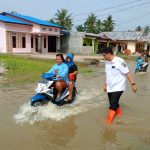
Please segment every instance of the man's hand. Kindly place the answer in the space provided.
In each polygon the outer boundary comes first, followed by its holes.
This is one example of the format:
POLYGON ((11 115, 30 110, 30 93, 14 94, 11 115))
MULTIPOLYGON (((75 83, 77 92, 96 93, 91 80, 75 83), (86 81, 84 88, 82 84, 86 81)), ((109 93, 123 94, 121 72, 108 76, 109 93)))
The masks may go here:
POLYGON ((136 85, 134 85, 136 84, 132 85, 132 89, 134 93, 136 93, 137 89, 136 85))
POLYGON ((107 89, 106 84, 104 84, 103 89, 103 90, 106 95, 107 89))

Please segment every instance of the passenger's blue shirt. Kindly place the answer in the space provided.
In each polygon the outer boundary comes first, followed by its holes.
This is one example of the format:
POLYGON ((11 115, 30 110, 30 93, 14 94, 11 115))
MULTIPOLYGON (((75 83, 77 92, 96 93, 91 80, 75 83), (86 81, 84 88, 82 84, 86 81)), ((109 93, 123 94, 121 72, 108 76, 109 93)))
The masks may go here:
POLYGON ((68 70, 69 70, 67 65, 64 63, 60 63, 62 64, 55 64, 48 72, 48 73, 52 73, 57 75, 61 77, 59 78, 61 78, 66 81, 67 85, 69 83, 68 74, 68 70))

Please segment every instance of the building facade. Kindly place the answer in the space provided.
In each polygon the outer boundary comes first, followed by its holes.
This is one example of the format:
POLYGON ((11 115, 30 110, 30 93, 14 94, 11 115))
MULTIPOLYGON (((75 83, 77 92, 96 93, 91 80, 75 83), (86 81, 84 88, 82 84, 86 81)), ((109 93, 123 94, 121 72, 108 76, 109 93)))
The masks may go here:
POLYGON ((0 52, 3 53, 32 53, 37 52, 42 53, 57 52, 58 49, 60 49, 60 31, 63 27, 56 24, 49 23, 45 21, 28 16, 26 16, 19 14, 14 14, 4 12, 0 14, 0 52))
POLYGON ((103 37, 107 37, 112 40, 108 40, 107 42, 114 47, 115 52, 123 52, 125 50, 130 50, 132 55, 133 54, 135 54, 133 53, 139 52, 143 50, 150 50, 150 46, 149 48, 150 42, 150 37, 149 35, 145 35, 141 32, 131 31, 115 31, 113 32, 104 32, 100 33, 100 36, 103 37))

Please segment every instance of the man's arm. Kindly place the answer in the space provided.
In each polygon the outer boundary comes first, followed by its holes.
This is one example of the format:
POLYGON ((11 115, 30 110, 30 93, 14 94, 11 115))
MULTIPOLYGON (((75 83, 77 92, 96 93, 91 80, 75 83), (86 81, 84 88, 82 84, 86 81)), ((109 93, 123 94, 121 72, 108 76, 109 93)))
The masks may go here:
POLYGON ((132 89, 134 93, 137 91, 137 88, 135 83, 130 72, 129 71, 126 75, 128 79, 132 86, 132 89))
POLYGON ((106 94, 107 90, 106 80, 106 76, 105 78, 103 88, 104 93, 106 94))

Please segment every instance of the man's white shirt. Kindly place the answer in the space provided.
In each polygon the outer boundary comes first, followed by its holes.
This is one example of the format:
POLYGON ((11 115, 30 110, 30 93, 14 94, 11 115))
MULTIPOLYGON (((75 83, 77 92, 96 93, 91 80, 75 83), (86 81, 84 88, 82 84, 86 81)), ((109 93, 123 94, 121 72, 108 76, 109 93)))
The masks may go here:
POLYGON ((105 63, 105 67, 106 79, 107 91, 108 93, 113 92, 121 91, 125 91, 126 87, 126 75, 129 71, 128 67, 126 63, 123 59, 116 56, 115 55, 112 61, 106 61, 105 63))

